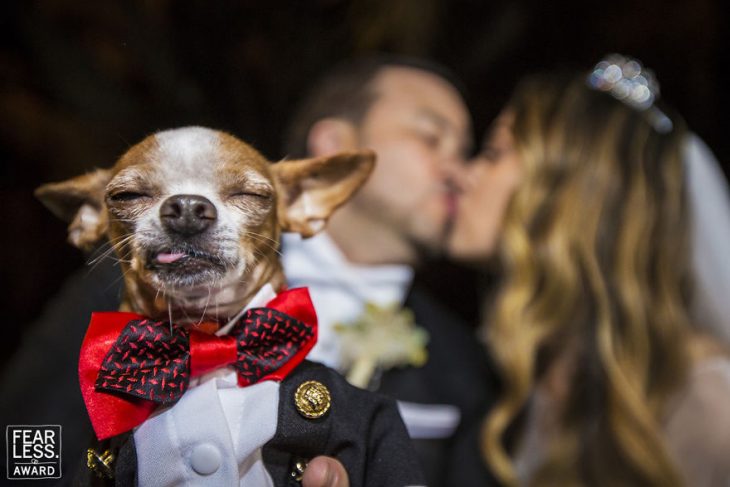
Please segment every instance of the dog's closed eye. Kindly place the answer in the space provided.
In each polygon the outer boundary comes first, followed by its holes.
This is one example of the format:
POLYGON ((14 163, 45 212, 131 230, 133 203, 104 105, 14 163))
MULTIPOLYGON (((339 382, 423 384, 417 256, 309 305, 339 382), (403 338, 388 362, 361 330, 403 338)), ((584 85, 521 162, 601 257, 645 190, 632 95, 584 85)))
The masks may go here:
POLYGON ((263 200, 269 200, 272 196, 270 191, 262 190, 242 190, 238 191, 235 191, 228 196, 231 198, 244 198, 248 197, 255 198, 263 200))
POLYGON ((273 206, 274 197, 270 189, 262 188, 253 188, 249 187, 247 188, 230 190, 229 194, 226 201, 230 206, 244 212, 247 216, 248 224, 258 224, 264 221, 273 206))
POLYGON ((120 191, 109 195, 109 200, 115 202, 128 202, 150 197, 148 194, 140 192, 130 191, 120 191))

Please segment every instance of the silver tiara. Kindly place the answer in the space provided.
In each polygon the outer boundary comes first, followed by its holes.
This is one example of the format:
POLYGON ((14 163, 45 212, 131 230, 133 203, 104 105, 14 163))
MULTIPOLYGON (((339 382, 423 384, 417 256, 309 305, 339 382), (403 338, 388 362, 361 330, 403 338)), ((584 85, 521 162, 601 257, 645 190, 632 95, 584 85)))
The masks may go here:
POLYGON ((591 88, 609 93, 615 98, 636 110, 646 113, 648 120, 657 132, 664 133, 671 132, 674 123, 653 103, 659 98, 659 85, 652 71, 644 68, 638 60, 618 54, 612 54, 607 56, 596 65, 588 76, 587 83, 591 88))

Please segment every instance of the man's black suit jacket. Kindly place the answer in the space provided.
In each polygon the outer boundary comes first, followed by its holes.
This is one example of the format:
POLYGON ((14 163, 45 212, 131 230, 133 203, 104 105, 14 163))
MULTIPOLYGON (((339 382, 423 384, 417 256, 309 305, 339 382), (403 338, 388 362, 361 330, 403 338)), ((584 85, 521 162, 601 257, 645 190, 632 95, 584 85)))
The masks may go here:
POLYGON ((428 485, 432 487, 479 485, 497 485, 482 462, 477 431, 481 422, 497 393, 497 382, 484 347, 475 336, 474 327, 468 324, 446 307, 424 287, 416 284, 411 290, 404 304, 414 312, 416 323, 426 329, 429 334, 428 350, 429 356, 427 363, 421 368, 410 367, 390 370, 384 374, 378 391, 402 401, 425 404, 445 404, 457 406, 461 414, 460 424, 453 435, 447 438, 414 440, 415 447, 425 473, 428 485))

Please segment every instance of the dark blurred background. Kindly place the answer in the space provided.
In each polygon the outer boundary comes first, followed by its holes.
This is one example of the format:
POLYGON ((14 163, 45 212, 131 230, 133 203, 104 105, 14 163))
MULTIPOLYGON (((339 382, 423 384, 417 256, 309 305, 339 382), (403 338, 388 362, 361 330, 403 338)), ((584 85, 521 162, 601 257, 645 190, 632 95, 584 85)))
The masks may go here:
MULTIPOLYGON (((588 68, 604 54, 616 51, 636 56, 654 69, 662 85, 662 94, 714 150, 727 172, 730 158, 730 142, 723 119, 729 107, 727 8, 721 0, 620 0, 598 2, 570 0, 385 0, 213 1, 128 0, 106 1, 54 0, 41 1, 15 0, 3 2, 0 12, 0 150, 2 155, 0 205, 5 223, 0 250, 3 319, 2 362, 19 345, 23 329, 30 325, 67 275, 84 264, 85 256, 65 243, 65 226, 33 199, 32 190, 40 184, 69 177, 92 168, 111 165, 128 146, 155 130, 196 123, 227 130, 252 143, 271 159, 283 157, 279 147, 288 114, 302 94, 324 69, 344 58, 375 50, 425 56, 449 65, 464 82, 475 119, 475 136, 478 140, 521 75, 544 68, 565 67, 588 68)), ((469 316, 476 315, 476 293, 459 270, 436 267, 422 277, 469 316)))

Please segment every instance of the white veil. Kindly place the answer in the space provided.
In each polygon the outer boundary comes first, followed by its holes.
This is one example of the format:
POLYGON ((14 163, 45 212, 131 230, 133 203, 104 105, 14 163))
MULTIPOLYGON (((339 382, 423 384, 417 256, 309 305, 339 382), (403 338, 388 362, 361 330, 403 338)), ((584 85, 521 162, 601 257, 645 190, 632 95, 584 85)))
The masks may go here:
POLYGON ((730 344, 730 194, 728 184, 716 158, 704 142, 693 133, 688 138, 684 148, 684 157, 686 170, 691 235, 691 264, 694 270, 695 288, 692 310, 693 320, 701 327, 730 344))

